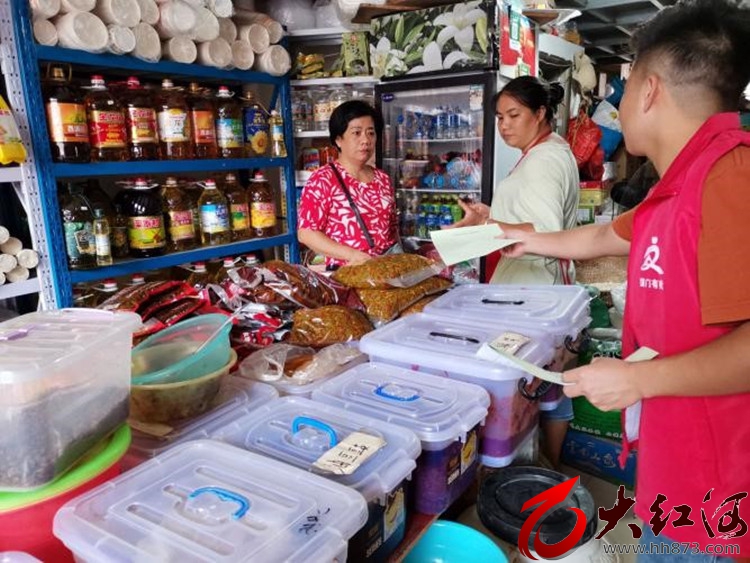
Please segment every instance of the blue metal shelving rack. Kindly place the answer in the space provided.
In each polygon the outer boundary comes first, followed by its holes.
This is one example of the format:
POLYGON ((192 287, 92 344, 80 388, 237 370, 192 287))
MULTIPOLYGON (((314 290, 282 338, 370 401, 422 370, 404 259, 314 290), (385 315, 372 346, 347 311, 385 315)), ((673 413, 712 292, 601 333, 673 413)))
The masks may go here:
POLYGON ((248 71, 225 70, 199 65, 189 65, 167 61, 151 63, 127 55, 95 54, 75 50, 37 45, 33 39, 32 20, 28 0, 10 0, 23 93, 31 125, 31 136, 35 156, 41 209, 48 243, 49 264, 57 305, 63 307, 72 305, 72 283, 87 282, 223 256, 239 254, 272 247, 285 246, 288 250, 288 260, 299 262, 299 248, 296 236, 296 196, 292 123, 289 78, 248 71), (266 84, 274 88, 270 104, 273 108, 278 100, 284 122, 288 154, 287 158, 266 158, 130 162, 110 162, 83 164, 52 163, 44 102, 41 91, 40 66, 49 62, 69 63, 78 69, 89 68, 108 73, 134 73, 145 78, 200 79, 202 83, 223 84, 266 84), (57 181, 61 179, 165 173, 216 172, 253 168, 281 168, 286 205, 286 233, 274 237, 244 241, 216 247, 207 247, 151 258, 116 261, 113 266, 86 270, 72 270, 68 267, 57 194, 57 181))

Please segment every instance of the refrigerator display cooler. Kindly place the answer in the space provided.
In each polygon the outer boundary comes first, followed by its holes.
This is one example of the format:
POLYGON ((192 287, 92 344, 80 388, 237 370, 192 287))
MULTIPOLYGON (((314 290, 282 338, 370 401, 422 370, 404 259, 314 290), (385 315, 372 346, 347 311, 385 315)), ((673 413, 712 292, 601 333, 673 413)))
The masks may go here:
MULTIPOLYGON (((424 79, 390 81, 376 85, 376 104, 384 119, 384 130, 379 140, 377 163, 392 179, 396 191, 401 236, 406 249, 437 258, 429 233, 456 222, 464 216, 457 200, 480 201, 490 205, 493 190, 494 112, 490 107, 497 83, 495 72, 483 72, 424 79)), ((458 283, 479 281, 481 276, 480 259, 453 266, 453 278, 458 283)))

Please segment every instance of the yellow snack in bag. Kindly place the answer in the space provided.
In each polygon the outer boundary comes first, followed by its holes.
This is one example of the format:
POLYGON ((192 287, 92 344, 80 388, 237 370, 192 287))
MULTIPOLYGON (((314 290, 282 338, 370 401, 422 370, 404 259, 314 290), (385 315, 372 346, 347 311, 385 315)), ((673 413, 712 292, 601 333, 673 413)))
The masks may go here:
POLYGON ((18 128, 13 115, 4 98, 0 95, 0 163, 4 165, 12 163, 21 163, 25 161, 26 157, 26 152, 21 140, 18 128))

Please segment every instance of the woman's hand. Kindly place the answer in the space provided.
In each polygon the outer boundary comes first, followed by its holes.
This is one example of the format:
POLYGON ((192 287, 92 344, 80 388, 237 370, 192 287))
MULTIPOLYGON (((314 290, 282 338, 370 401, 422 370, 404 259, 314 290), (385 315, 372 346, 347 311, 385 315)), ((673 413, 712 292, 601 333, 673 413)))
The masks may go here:
POLYGON ((457 228, 484 224, 489 219, 490 213, 490 207, 482 203, 466 203, 460 199, 457 201, 464 212, 464 217, 459 221, 451 225, 443 228, 457 228))
POLYGON ((643 398, 643 393, 638 387, 632 373, 634 365, 621 360, 609 358, 595 358, 590 365, 583 366, 564 373, 563 380, 574 384, 563 387, 564 394, 570 397, 585 396, 591 404, 603 411, 611 411, 625 408, 635 403, 643 398))
POLYGON ((347 258, 347 265, 357 265, 362 264, 370 260, 373 257, 364 252, 355 249, 351 249, 351 253, 347 258))
POLYGON ((528 223, 511 225, 503 224, 503 234, 502 238, 518 240, 520 242, 504 248, 502 250, 503 255, 513 258, 520 258, 526 254, 526 247, 525 242, 528 237, 535 232, 533 224, 528 223))

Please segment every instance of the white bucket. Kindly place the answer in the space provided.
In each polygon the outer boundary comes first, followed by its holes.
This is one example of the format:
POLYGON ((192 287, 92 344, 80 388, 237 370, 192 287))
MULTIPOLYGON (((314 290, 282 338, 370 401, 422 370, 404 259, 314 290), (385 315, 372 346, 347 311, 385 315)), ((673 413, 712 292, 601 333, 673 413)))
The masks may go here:
POLYGON ((40 45, 51 46, 57 45, 58 41, 58 33, 56 27, 51 21, 44 19, 34 19, 33 24, 33 34, 35 39, 40 45))
POLYGON ((77 49, 97 53, 103 52, 106 48, 109 38, 107 27, 100 18, 89 12, 72 12, 58 16, 54 21, 57 30, 59 45, 66 48, 77 49))
POLYGON ((76 11, 93 11, 96 5, 96 0, 60 0, 60 11, 64 13, 76 11))
MULTIPOLYGON (((96 13, 105 23, 122 26, 130 28, 138 24, 141 19, 141 14, 139 4, 131 0, 98 0, 94 13, 96 13)), ((63 0, 65 2, 71 0, 63 0)))
POLYGON ((232 0, 207 0, 207 5, 208 9, 212 11, 217 17, 225 18, 229 18, 232 16, 234 9, 233 5, 232 0))
POLYGON ((164 58, 177 62, 188 64, 195 62, 197 55, 197 47, 194 41, 186 36, 177 36, 167 40, 162 43, 162 53, 164 58))
POLYGON ((271 45, 268 50, 256 57, 255 69, 275 76, 281 76, 287 73, 291 67, 291 57, 284 47, 277 45, 271 45))
POLYGON ((232 63, 232 50, 230 44, 225 40, 220 37, 212 41, 198 44, 198 62, 204 65, 220 68, 228 68, 232 63))
POLYGON ((51 18, 57 15, 61 8, 61 4, 60 0, 30 0, 30 4, 34 18, 51 18))
POLYGON ((159 22, 160 16, 159 9, 155 1, 156 0, 137 0, 141 14, 141 21, 150 25, 155 25, 159 22))
POLYGON ((114 54, 120 55, 132 52, 135 48, 136 44, 135 34, 130 28, 117 25, 108 25, 109 41, 107 46, 107 50, 114 54))
POLYGON ((159 36, 154 27, 142 22, 132 28, 135 35, 136 44, 132 54, 136 57, 149 62, 157 62, 161 57, 161 44, 159 36))
POLYGON ((237 28, 235 24, 231 19, 227 18, 218 18, 219 26, 219 36, 231 43, 235 41, 238 36, 238 32, 237 28))
POLYGON ((235 13, 234 20, 235 21, 242 24, 259 24, 265 27, 269 34, 270 44, 276 44, 283 38, 284 32, 282 25, 277 21, 268 15, 263 13, 240 10, 235 13))
POLYGON ((196 8, 196 24, 193 28, 192 32, 189 36, 195 41, 200 43, 214 40, 220 36, 220 27, 218 19, 212 12, 205 8, 196 8))
POLYGON ((236 40, 231 44, 232 52, 232 61, 235 68, 242 70, 249 70, 253 66, 255 59, 255 54, 249 42, 242 40, 236 40))
POLYGON ((270 36, 266 28, 260 24, 250 24, 240 26, 238 30, 238 38, 249 42, 256 54, 264 53, 270 46, 270 36))
POLYGON ((160 14, 160 19, 157 28, 159 35, 163 38, 170 38, 179 35, 190 35, 197 22, 197 17, 195 9, 193 7, 181 0, 171 0, 168 2, 163 3, 159 6, 160 14))

